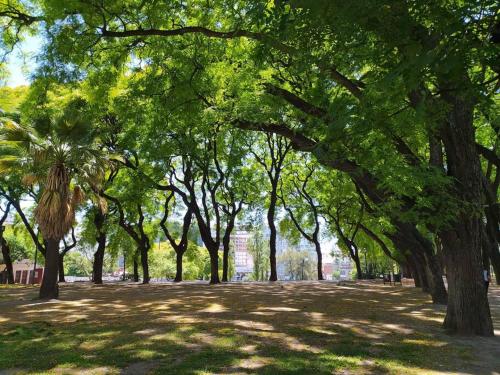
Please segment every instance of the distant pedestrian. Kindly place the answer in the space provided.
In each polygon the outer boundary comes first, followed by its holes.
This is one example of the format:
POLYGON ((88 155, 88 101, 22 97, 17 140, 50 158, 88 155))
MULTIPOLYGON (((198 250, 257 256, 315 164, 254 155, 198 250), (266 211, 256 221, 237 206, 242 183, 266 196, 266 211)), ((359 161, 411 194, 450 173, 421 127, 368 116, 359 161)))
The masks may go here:
POLYGON ((489 283, 490 285, 491 278, 489 274, 488 270, 484 269, 486 270, 483 270, 483 276, 486 292, 487 293, 488 293, 489 283))

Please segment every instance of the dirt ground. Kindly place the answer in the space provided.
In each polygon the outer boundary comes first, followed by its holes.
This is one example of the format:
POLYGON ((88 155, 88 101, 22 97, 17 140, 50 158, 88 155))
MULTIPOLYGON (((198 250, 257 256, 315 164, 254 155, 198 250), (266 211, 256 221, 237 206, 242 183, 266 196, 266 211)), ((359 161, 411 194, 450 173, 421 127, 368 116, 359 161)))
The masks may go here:
MULTIPOLYGON (((37 289, 32 287, 0 288, 0 373, 119 373, 128 374, 163 373, 209 374, 216 373, 248 374, 255 373, 292 373, 377 374, 400 373, 439 374, 500 374, 500 287, 492 287, 489 295, 496 332, 496 338, 468 338, 447 335, 440 327, 446 308, 430 304, 428 296, 409 286, 385 286, 379 283, 360 282, 340 284, 321 282, 237 283, 212 286, 200 283, 138 285, 120 283, 95 286, 88 283, 61 284, 60 300, 45 302, 36 301, 37 289), (49 363, 28 365, 24 356, 37 346, 24 346, 18 350, 1 346, 2 338, 14 345, 20 345, 11 332, 41 322, 51 325, 67 343, 60 350, 74 350, 75 358, 69 359, 60 352, 50 357, 49 363), (127 335, 127 340, 138 343, 134 351, 120 341, 108 341, 102 348, 84 335, 92 328, 96 337, 104 337, 109 327, 123 327, 108 334, 127 335), (73 328, 77 343, 67 338, 73 328), (136 354, 139 345, 150 354, 136 354), (323 369, 320 359, 331 363, 323 369), (307 366, 319 366, 317 370, 307 370, 307 366), (203 362, 218 361, 217 366, 203 362), (95 357, 86 362, 90 352, 95 357), (113 350, 117 358, 108 357, 113 350), (209 350, 206 358, 201 355, 209 350), (1 358, 10 355, 16 358, 1 358)), ((28 333, 26 337, 33 342, 50 339, 28 333)))

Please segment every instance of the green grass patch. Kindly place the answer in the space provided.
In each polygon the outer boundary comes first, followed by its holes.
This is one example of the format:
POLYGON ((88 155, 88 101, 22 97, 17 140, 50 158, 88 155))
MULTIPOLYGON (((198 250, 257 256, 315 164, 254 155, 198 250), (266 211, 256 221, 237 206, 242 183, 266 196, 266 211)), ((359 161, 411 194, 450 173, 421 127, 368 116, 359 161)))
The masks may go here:
MULTIPOLYGON (((161 374, 204 374, 245 371, 260 374, 301 374, 305 373, 326 374, 345 369, 362 371, 365 366, 368 371, 397 374, 404 369, 432 368, 437 361, 442 364, 458 356, 467 356, 466 349, 440 346, 429 337, 417 336, 401 341, 376 345, 365 339, 346 331, 334 338, 328 338, 323 334, 295 328, 275 339, 272 335, 264 337, 244 334, 231 327, 220 327, 203 324, 197 326, 168 324, 162 325, 135 324, 107 325, 83 321, 72 324, 53 324, 45 322, 37 322, 9 327, 0 331, 0 369, 19 368, 25 369, 27 373, 51 372, 53 368, 90 369, 104 367, 111 372, 139 362, 157 361, 152 371, 161 374), (287 344, 287 337, 298 338, 310 347, 292 349, 287 344)), ((448 362, 448 368, 454 367, 448 362)))

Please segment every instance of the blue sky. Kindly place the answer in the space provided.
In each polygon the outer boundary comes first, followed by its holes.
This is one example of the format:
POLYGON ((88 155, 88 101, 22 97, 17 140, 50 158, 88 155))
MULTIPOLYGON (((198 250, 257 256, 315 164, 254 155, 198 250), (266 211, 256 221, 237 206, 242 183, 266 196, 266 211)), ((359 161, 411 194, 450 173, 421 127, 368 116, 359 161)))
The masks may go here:
POLYGON ((12 53, 8 56, 7 63, 7 67, 10 75, 6 81, 6 85, 12 87, 29 84, 29 78, 36 66, 35 56, 40 50, 42 42, 40 38, 34 37, 27 37, 20 45, 16 47, 12 53))

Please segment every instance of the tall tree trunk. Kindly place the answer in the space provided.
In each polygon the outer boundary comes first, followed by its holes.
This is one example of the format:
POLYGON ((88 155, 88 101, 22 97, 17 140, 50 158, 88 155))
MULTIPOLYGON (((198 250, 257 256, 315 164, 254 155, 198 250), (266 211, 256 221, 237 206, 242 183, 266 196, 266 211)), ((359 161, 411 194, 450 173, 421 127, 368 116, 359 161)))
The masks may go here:
POLYGON ((487 336, 493 336, 493 328, 488 301, 482 276, 481 237, 482 232, 480 215, 482 200, 482 174, 478 155, 476 150, 475 133, 473 123, 473 105, 451 91, 447 92, 446 88, 468 83, 468 79, 463 82, 455 82, 451 85, 443 85, 443 97, 448 103, 452 109, 448 115, 447 121, 442 130, 442 137, 445 148, 448 172, 456 181, 454 195, 468 207, 461 212, 452 227, 441 233, 447 273, 449 296, 447 312, 443 327, 451 331, 462 334, 473 334, 487 336))
POLYGON ((229 260, 229 245, 224 244, 223 249, 223 265, 222 282, 228 282, 228 278, 229 260))
POLYGON ((102 209, 103 208, 99 205, 96 209, 94 216, 94 223, 97 234, 96 236, 97 248, 94 254, 93 271, 93 282, 96 284, 102 284, 103 264, 106 245, 107 236, 105 231, 103 230, 106 218, 106 216, 102 209))
POLYGON ((143 272, 143 279, 142 283, 144 284, 148 284, 150 280, 149 270, 148 259, 148 249, 146 246, 142 245, 140 248, 141 263, 143 272))
POLYGON ((96 284, 102 284, 103 282, 102 278, 103 270, 103 263, 105 251, 106 243, 106 234, 101 232, 97 238, 97 248, 94 254, 93 271, 93 282, 96 284))
POLYGON ((45 267, 42 282, 39 293, 39 299, 57 299, 59 296, 58 275, 59 263, 59 240, 55 239, 47 239, 46 242, 45 267))
POLYGON ((138 262, 137 259, 138 257, 136 252, 133 258, 133 281, 135 282, 139 282, 138 262))
POLYGON ((234 229, 235 219, 231 217, 228 221, 226 226, 224 235, 222 240, 223 246, 223 267, 222 282, 227 282, 228 280, 229 261, 230 245, 230 237, 233 230, 234 229))
POLYGON ((416 257, 416 262, 415 262, 417 270, 418 280, 419 278, 419 284, 423 292, 431 294, 430 291, 430 286, 429 279, 428 277, 429 273, 427 270, 427 266, 424 259, 422 259, 418 257, 416 257))
POLYGON ((277 185, 273 183, 270 199, 270 203, 267 216, 270 233, 269 246, 270 244, 270 276, 269 281, 277 281, 277 272, 276 253, 276 249, 277 231, 274 220, 275 220, 275 212, 277 200, 277 185))
POLYGON ((7 276, 7 280, 8 284, 14 284, 15 280, 14 277, 12 261, 10 254, 10 248, 8 244, 4 238, 3 239, 3 235, 0 239, 2 254, 6 266, 7 276))
POLYGON ((218 257, 218 250, 219 249, 215 248, 209 250, 210 259, 211 267, 210 284, 218 284, 220 283, 218 265, 219 260, 218 257))
POLYGON ((65 282, 64 262, 64 259, 65 253, 60 253, 58 259, 59 264, 58 264, 59 282, 65 282))
POLYGON ((177 251, 176 254, 176 273, 175 277, 174 282, 181 282, 183 279, 183 251, 177 251))
POLYGON ((420 275, 418 274, 418 270, 412 255, 411 254, 406 256, 408 267, 409 265, 410 271, 414 281, 415 287, 420 288, 422 287, 420 279, 420 275))
POLYGON ((321 246, 318 240, 315 243, 315 248, 317 256, 317 274, 318 280, 324 280, 323 273, 323 266, 322 259, 321 246))
POLYGON ((356 278, 359 280, 363 279, 363 275, 360 258, 359 259, 359 255, 356 255, 352 254, 352 259, 354 260, 356 269, 356 278))

